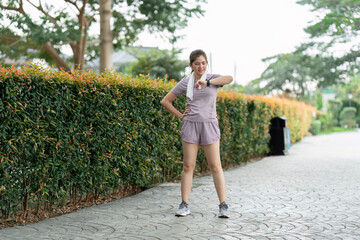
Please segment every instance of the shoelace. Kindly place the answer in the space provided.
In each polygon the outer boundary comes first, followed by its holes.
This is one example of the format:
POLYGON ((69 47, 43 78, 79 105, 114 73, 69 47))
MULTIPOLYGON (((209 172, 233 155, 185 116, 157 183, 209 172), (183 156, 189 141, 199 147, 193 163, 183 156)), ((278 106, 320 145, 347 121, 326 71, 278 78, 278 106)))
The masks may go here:
POLYGON ((182 201, 180 205, 180 208, 187 207, 188 207, 188 204, 186 202, 182 201))
POLYGON ((222 202, 219 206, 220 208, 225 209, 227 210, 228 208, 227 204, 224 202, 222 202))

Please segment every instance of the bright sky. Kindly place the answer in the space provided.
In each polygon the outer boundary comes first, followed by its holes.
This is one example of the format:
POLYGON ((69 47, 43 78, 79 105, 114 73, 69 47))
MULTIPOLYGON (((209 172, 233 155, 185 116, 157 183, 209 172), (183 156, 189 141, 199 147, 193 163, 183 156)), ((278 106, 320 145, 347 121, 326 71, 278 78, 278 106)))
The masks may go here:
MULTIPOLYGON (((208 57, 212 56, 212 72, 225 75, 235 75, 236 82, 243 85, 260 76, 267 66, 261 59, 282 53, 292 52, 300 43, 305 41, 308 36, 303 30, 315 17, 306 7, 296 4, 296 0, 209 0, 205 7, 206 12, 203 17, 199 18, 190 19, 188 27, 179 33, 186 35, 184 39, 178 41, 175 45, 176 48, 184 48, 183 52, 182 59, 187 60, 191 51, 198 48, 202 49, 207 53, 208 57), (236 75, 234 72, 236 64, 236 75)), ((160 38, 152 37, 155 35, 142 34, 138 44, 149 47, 158 47, 161 49, 171 49, 171 45, 160 38)))

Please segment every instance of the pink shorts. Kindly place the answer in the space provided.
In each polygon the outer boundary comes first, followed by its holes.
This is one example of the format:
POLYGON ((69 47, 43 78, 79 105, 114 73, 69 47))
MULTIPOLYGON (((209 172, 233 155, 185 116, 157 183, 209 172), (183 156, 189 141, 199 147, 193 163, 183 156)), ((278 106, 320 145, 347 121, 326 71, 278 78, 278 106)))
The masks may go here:
POLYGON ((208 145, 216 142, 220 140, 220 131, 219 126, 217 121, 213 122, 195 122, 184 120, 182 121, 181 134, 181 139, 186 142, 202 145, 208 145))

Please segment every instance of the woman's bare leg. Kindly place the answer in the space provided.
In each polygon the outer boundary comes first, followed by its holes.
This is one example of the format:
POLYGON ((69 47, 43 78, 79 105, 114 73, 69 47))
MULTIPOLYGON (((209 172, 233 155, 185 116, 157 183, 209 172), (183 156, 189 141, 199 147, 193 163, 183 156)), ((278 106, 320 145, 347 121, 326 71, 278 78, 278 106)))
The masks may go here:
POLYGON ((225 180, 223 171, 220 158, 220 143, 218 140, 218 142, 208 145, 203 146, 204 152, 210 168, 213 178, 214 183, 220 203, 224 202, 226 199, 225 180))
POLYGON ((197 154, 198 154, 199 145, 182 141, 183 151, 183 168, 181 176, 181 190, 182 200, 188 203, 189 197, 191 190, 192 187, 193 173, 196 163, 197 154))

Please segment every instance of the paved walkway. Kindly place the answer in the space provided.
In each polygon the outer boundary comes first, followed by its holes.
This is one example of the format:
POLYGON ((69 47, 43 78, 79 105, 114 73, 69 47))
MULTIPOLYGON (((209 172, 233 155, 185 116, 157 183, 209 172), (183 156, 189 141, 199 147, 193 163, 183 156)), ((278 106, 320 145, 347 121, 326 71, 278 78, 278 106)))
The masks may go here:
POLYGON ((267 157, 257 162, 225 172, 227 182, 228 200, 231 211, 231 219, 220 219, 216 217, 218 209, 216 195, 211 176, 207 176, 195 179, 190 201, 192 215, 185 218, 177 218, 173 214, 180 202, 180 184, 165 183, 134 196, 109 203, 83 209, 77 212, 57 217, 33 224, 0 230, 0 239, 133 239, 296 239, 360 239, 360 132, 342 133, 311 137, 306 137, 303 141, 292 146, 290 155, 267 157))

